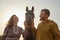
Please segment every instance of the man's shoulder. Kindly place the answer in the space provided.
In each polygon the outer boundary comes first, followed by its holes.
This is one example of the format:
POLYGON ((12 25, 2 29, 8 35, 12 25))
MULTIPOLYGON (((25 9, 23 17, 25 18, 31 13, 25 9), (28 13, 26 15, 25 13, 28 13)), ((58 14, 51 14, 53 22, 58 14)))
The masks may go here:
POLYGON ((39 26, 43 23, 41 22, 37 25, 39 26))
POLYGON ((55 25, 56 25, 58 24, 54 21, 52 20, 48 20, 50 21, 50 24, 55 25))

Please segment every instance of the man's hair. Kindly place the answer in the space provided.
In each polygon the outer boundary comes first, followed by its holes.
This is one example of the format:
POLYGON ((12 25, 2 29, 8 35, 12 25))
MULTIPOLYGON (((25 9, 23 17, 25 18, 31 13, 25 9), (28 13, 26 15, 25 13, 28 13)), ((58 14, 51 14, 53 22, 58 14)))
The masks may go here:
POLYGON ((50 14, 50 11, 47 9, 42 9, 41 12, 44 11, 48 16, 49 18, 50 14))

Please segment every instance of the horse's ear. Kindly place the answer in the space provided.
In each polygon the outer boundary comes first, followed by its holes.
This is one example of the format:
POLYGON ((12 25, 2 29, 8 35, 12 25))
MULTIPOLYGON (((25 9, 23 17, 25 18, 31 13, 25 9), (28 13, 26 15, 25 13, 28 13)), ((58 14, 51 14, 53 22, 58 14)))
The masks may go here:
POLYGON ((28 5, 26 8, 26 11, 28 11, 28 5))
POLYGON ((32 10, 34 13, 34 7, 33 5, 32 10))

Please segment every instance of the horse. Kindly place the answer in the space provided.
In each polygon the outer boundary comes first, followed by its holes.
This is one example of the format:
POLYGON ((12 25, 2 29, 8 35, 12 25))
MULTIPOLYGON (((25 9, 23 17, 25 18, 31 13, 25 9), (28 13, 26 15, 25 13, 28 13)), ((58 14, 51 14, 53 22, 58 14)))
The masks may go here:
POLYGON ((32 7, 32 10, 29 10, 27 6, 26 8, 25 18, 25 22, 26 22, 28 26, 26 27, 25 28, 25 32, 24 36, 25 34, 24 40, 35 40, 36 34, 36 30, 33 23, 34 23, 34 17, 35 19, 34 11, 34 7, 32 7), (32 26, 32 24, 33 24, 33 25, 32 26))

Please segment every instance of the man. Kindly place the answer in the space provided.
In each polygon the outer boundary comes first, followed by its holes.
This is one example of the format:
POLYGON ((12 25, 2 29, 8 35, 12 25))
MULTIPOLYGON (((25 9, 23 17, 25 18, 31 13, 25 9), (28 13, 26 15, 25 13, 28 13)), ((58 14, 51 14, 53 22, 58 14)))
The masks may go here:
POLYGON ((42 9, 41 11, 40 18, 41 24, 40 22, 37 29, 37 33, 36 40, 60 40, 60 33, 58 27, 58 25, 53 21, 48 19, 48 18, 50 15, 50 11, 47 9, 42 9))

